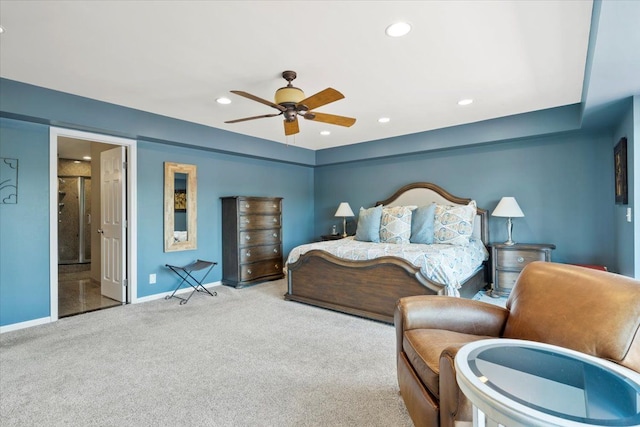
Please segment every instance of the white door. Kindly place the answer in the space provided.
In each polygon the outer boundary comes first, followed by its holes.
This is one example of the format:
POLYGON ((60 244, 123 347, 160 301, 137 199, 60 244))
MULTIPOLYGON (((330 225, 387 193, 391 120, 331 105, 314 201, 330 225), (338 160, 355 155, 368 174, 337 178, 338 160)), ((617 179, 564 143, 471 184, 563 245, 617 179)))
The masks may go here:
POLYGON ((98 232, 101 234, 101 294, 117 301, 126 302, 126 233, 126 215, 125 190, 126 186, 125 147, 121 146, 101 153, 100 159, 101 169, 101 226, 98 232))

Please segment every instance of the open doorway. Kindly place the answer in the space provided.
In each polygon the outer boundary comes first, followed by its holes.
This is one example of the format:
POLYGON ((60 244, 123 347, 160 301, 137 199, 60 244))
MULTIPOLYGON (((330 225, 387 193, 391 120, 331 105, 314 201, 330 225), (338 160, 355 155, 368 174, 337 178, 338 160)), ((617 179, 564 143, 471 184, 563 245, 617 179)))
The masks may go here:
POLYGON ((103 151, 111 149, 117 146, 63 136, 59 136, 57 149, 58 199, 58 312, 59 318, 121 305, 122 302, 101 294, 101 274, 100 237, 96 220, 100 220, 100 185, 92 186, 94 182, 99 184, 99 155, 103 151))
POLYGON ((135 301, 135 261, 135 207, 135 169, 136 147, 135 141, 102 135, 57 128, 51 128, 50 134, 51 216, 51 321, 59 318, 115 306, 135 301), (115 197, 121 210, 116 224, 122 227, 116 240, 108 237, 104 229, 112 230, 115 224, 106 224, 103 218, 108 217, 108 223, 114 215, 105 215, 105 193, 111 201, 115 197), (120 185, 120 190, 114 192, 112 166, 118 164, 119 173, 116 184, 120 185), (118 246, 114 251, 123 255, 114 262, 113 251, 104 249, 106 238, 108 248, 113 249, 114 241, 118 246), (111 163, 105 165, 105 158, 111 163))

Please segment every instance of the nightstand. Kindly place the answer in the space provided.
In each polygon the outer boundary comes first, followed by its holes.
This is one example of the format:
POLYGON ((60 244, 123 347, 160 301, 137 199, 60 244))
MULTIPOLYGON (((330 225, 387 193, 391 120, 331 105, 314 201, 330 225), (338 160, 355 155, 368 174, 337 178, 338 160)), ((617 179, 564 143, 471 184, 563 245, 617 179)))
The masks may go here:
POLYGON ((508 296, 523 268, 528 264, 534 261, 551 261, 551 252, 556 246, 552 244, 531 244, 519 243, 512 245, 495 243, 491 245, 491 253, 492 275, 493 281, 492 288, 489 294, 495 297, 508 296))
POLYGON ((340 234, 333 235, 329 234, 331 235, 322 235, 321 237, 321 241, 339 240, 343 238, 344 237, 340 234))

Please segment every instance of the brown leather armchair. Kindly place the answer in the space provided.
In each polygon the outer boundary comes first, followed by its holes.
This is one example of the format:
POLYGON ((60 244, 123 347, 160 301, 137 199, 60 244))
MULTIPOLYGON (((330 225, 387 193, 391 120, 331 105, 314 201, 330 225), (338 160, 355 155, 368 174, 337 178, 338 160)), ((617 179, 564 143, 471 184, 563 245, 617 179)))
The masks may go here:
POLYGON ((478 301, 442 296, 416 296, 399 299, 395 312, 395 323, 397 339, 397 372, 400 391, 415 426, 432 426, 453 427, 455 421, 472 421, 472 405, 457 386, 454 359, 459 349, 468 342, 497 337, 521 339, 553 344, 612 361, 640 373, 640 282, 621 275, 569 265, 543 262, 534 262, 525 267, 513 288, 505 308, 478 301))

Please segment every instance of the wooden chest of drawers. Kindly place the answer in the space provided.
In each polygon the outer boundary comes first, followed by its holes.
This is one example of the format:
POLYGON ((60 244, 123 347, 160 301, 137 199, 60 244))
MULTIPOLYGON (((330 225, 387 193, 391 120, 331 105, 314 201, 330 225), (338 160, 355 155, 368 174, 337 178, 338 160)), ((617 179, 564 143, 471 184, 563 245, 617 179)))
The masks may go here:
POLYGON ((556 247, 552 244, 516 244, 512 245, 500 244, 491 244, 492 273, 493 283, 491 294, 495 296, 504 296, 509 295, 522 269, 528 264, 534 261, 551 261, 551 251, 556 247))
POLYGON ((282 198, 235 196, 222 198, 222 284, 239 287, 284 277, 283 268, 281 225, 282 215, 282 198))

